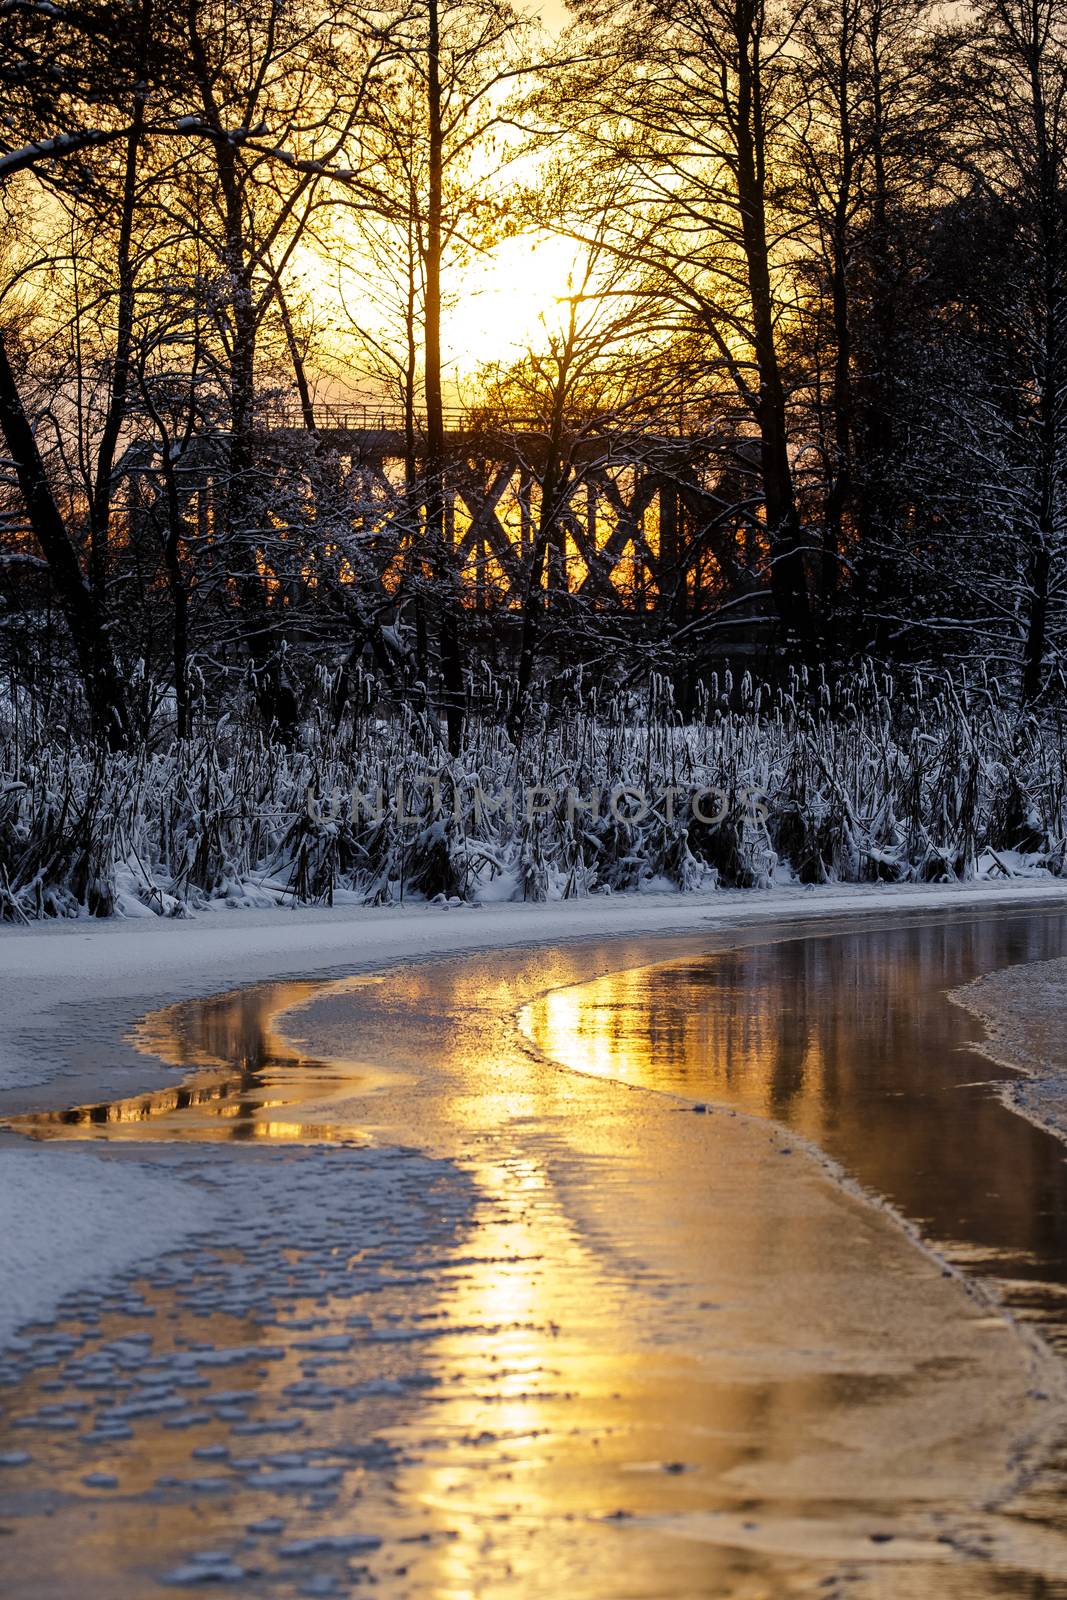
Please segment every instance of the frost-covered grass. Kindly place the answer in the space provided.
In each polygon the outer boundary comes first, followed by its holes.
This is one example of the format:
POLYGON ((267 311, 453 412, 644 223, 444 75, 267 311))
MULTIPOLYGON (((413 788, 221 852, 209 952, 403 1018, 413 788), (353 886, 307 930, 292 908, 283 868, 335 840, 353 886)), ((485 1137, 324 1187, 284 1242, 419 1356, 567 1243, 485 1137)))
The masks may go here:
POLYGON ((1001 873, 1063 873, 1067 852, 1067 768, 1063 727, 1051 716, 1024 715, 992 686, 915 681, 905 691, 869 670, 846 692, 795 683, 787 692, 715 684, 699 720, 683 722, 663 685, 607 709, 578 697, 530 730, 518 750, 493 716, 470 717, 462 754, 449 758, 434 720, 421 713, 359 709, 336 728, 313 718, 296 749, 271 743, 250 723, 228 718, 192 739, 114 755, 47 734, 13 715, 0 728, 0 919, 93 915, 178 915, 216 899, 235 904, 353 900, 380 905, 412 899, 544 899, 655 888, 758 887, 777 882, 954 881, 1001 873))

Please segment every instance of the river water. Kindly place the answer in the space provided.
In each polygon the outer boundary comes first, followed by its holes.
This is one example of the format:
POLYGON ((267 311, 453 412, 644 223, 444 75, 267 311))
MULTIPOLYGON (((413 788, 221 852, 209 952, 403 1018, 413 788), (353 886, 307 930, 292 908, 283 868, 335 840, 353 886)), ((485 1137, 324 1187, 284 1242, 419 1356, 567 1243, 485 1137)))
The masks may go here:
POLYGON ((1067 916, 1048 913, 904 920, 896 927, 784 929, 732 943, 708 936, 496 954, 330 984, 280 983, 168 1009, 141 1023, 140 1048, 183 1069, 172 1089, 10 1120, 30 1138, 103 1142, 120 1158, 150 1155, 209 1183, 230 1172, 236 1222, 213 1240, 212 1290, 197 1287, 204 1242, 135 1285, 151 1329, 144 1360, 170 1372, 176 1352, 253 1350, 238 1400, 210 1372, 205 1389, 224 1398, 186 1433, 150 1410, 112 1441, 81 1422, 78 1353, 144 1330, 127 1288, 40 1331, 0 1421, 0 1455, 35 1441, 17 1493, 0 1478, 5 1594, 135 1598, 225 1555, 238 1591, 256 1596, 378 1591, 403 1595, 762 1596, 808 1593, 891 1596, 1067 1596, 1067 1499, 1062 1478, 1059 1367, 997 1312, 998 1299, 1054 1349, 1067 1347, 1067 1166, 1063 1144, 1003 1106, 994 1087, 1006 1074, 974 1048, 982 1028, 945 994, 983 972, 1063 954, 1067 916), (341 1276, 361 1238, 358 1209, 314 1246, 336 1265, 306 1294, 264 1288, 252 1323, 216 1293, 226 1263, 299 1259, 308 1242, 284 1229, 293 1170, 332 1188, 343 1171, 361 1195, 383 1182, 376 1161, 395 1148, 417 1161, 386 1209, 396 1222, 422 1183, 439 1186, 438 1222, 413 1224, 384 1279, 354 1287, 341 1276), (359 1437, 379 1450, 342 1469, 333 1496, 288 1485, 284 1530, 263 1531, 270 1457, 236 1449, 265 1413, 300 1434, 286 1470, 302 1471, 359 1437), (970 1295, 877 1204, 883 1201, 971 1283, 970 1295), (193 1449, 223 1465, 211 1490, 182 1475, 193 1449), (874 1204, 833 1183, 809 1146, 822 1150, 874 1204), (337 1346, 295 1352, 294 1324, 337 1346), (91 1471, 113 1473, 116 1486, 87 1493, 91 1471), (371 1528, 357 1561, 343 1540, 371 1528), (396 1398, 370 1392, 385 1371, 396 1398), (336 1545, 310 1548, 328 1524, 336 1545))
POLYGON ((615 973, 588 984, 553 991, 525 1009, 521 1023, 539 1049, 572 1068, 649 1088, 713 1101, 774 1120, 816 1144, 866 1188, 889 1201, 950 1259, 992 1280, 1019 1315, 1040 1322, 1049 1341, 1067 1349, 1067 1166, 1062 1142, 1004 1107, 994 1091, 1005 1069, 967 1047, 982 1030, 944 996, 981 972, 1067 954, 1067 919, 1048 915, 792 939, 615 973))

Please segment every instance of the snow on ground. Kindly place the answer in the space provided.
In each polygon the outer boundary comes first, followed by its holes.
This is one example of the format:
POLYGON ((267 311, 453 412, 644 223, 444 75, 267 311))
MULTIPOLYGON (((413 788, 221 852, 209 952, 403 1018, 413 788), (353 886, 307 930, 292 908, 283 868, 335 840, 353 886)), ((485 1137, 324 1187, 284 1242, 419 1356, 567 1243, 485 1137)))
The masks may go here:
MULTIPOLYGON (((373 1525, 354 1530, 345 1497, 337 1535, 331 1506, 350 1489, 362 1525, 370 1516, 362 1502, 367 1478, 391 1476, 403 1454, 386 1433, 424 1403, 428 1346, 443 1337, 434 1300, 470 1221, 473 1187, 451 1164, 406 1150, 256 1148, 219 1160, 219 1150, 159 1152, 159 1195, 192 1186, 168 1175, 167 1164, 195 1180, 217 1209, 209 1225, 203 1206, 183 1239, 157 1237, 161 1250, 136 1269, 113 1253, 90 1280, 78 1265, 54 1296, 55 1323, 35 1310, 38 1326, 0 1352, 0 1491, 5 1529, 4 1595, 144 1596, 159 1589, 251 1580, 262 1575, 264 1537, 283 1568, 269 1592, 291 1597, 285 1579, 306 1580, 377 1550, 382 1541, 373 1525)), ((141 1198, 128 1184, 117 1192, 124 1204, 141 1198)))
POLYGON ((20 1325, 48 1318, 63 1295, 97 1285, 135 1262, 176 1246, 190 1233, 208 1225, 216 1213, 216 1204, 207 1191, 143 1163, 117 1162, 63 1147, 5 1149, 0 1155, 0 1347, 7 1345, 20 1325), (115 1228, 115 1218, 122 1215, 126 1225, 115 1228))

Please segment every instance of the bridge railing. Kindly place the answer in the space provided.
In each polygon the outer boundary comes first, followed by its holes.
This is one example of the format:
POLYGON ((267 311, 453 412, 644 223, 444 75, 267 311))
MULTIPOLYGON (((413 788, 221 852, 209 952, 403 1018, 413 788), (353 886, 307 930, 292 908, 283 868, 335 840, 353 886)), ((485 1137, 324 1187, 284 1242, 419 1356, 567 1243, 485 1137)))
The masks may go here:
MULTIPOLYGON (((404 432, 407 417, 402 406, 385 402, 348 402, 338 404, 316 403, 313 408, 316 428, 333 431, 357 431, 404 432)), ((302 408, 292 404, 278 404, 264 408, 260 421, 269 428, 304 430, 306 425, 302 408)), ((467 408, 447 406, 444 410, 445 427, 451 430, 458 430, 472 426, 471 414, 467 408)), ((426 415, 417 412, 413 418, 416 434, 425 433, 426 415)))
MULTIPOLYGON (((395 402, 369 400, 334 403, 316 403, 313 407, 315 427, 320 431, 404 434, 406 423, 404 408, 395 402)), ((547 430, 546 418, 526 415, 492 416, 475 408, 449 405, 443 409, 445 430, 454 434, 470 433, 485 436, 543 435, 547 430)), ((628 433, 674 439, 697 439, 708 436, 708 419, 702 413, 683 411, 657 419, 652 427, 620 424, 613 430, 605 427, 604 432, 624 436, 628 433)), ((302 408, 289 401, 277 401, 264 406, 259 413, 259 426, 271 430, 307 431, 302 408)), ((425 438, 426 420, 425 412, 417 412, 413 419, 416 437, 425 438)))

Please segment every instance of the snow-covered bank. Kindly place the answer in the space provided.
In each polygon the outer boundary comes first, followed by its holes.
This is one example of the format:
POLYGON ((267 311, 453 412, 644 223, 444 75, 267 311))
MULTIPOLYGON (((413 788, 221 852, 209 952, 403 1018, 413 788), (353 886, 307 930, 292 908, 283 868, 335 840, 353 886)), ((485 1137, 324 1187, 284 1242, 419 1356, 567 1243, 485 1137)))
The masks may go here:
MULTIPOLYGON (((1067 886, 1058 880, 1034 879, 927 885, 834 886, 592 897, 563 902, 454 907, 412 906, 372 909, 363 907, 214 911, 189 920, 66 922, 0 927, 0 1091, 40 1086, 68 1074, 136 1066, 147 1079, 148 1063, 119 1042, 121 1033, 149 1008, 270 978, 344 974, 461 952, 586 938, 704 932, 720 935, 781 921, 1051 906, 1067 906, 1067 886)), ((122 1089, 130 1091, 129 1072, 123 1072, 122 1089)), ((35 1104, 49 1103, 39 1092, 35 1104)))
POLYGON ((1067 1139, 1067 957, 1010 967, 980 977, 950 995, 954 1001, 983 1021, 987 1038, 978 1046, 991 1059, 1025 1076, 1006 1080, 998 1087, 1002 1098, 1017 1111, 1067 1139))
POLYGON ((0 1346, 4 1347, 21 1325, 50 1318, 59 1299, 85 1288, 101 1286, 112 1274, 181 1243, 188 1235, 209 1225, 219 1208, 208 1192, 151 1164, 108 1160, 96 1152, 84 1155, 69 1148, 47 1147, 3 1151, 0 1161, 0 1346))

